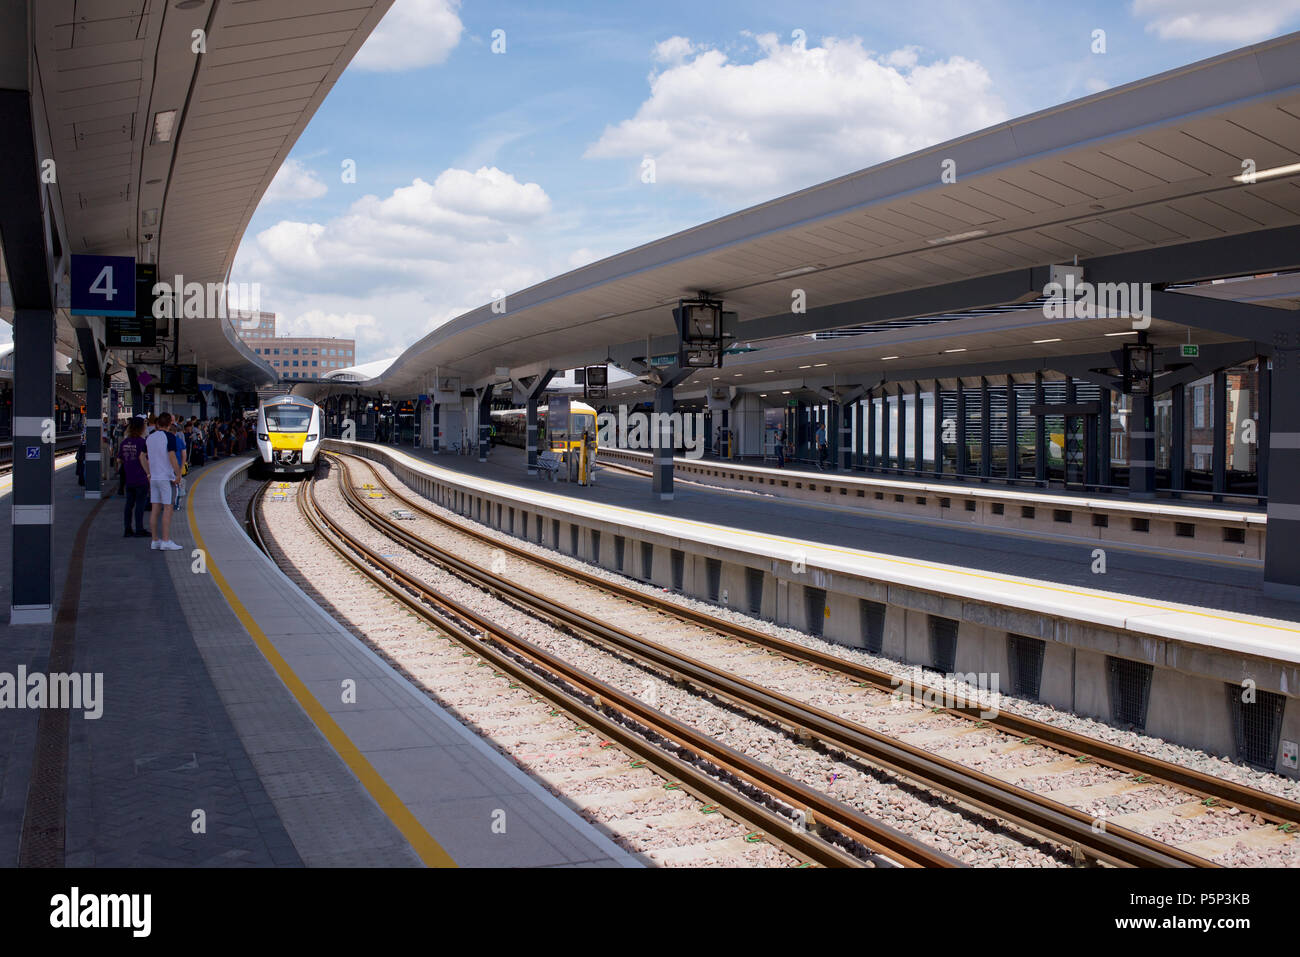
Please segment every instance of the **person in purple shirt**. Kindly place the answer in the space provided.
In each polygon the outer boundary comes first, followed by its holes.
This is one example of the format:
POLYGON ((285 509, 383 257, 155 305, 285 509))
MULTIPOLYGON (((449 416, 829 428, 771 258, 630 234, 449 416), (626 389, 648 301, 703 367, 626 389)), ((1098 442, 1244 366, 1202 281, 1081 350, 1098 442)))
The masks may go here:
POLYGON ((124 512, 125 530, 124 537, 144 537, 152 534, 143 526, 143 515, 150 498, 149 479, 140 460, 146 449, 146 441, 144 437, 145 420, 138 416, 132 419, 126 435, 119 447, 118 456, 125 478, 125 507, 124 512), (134 513, 134 531, 131 525, 134 513))

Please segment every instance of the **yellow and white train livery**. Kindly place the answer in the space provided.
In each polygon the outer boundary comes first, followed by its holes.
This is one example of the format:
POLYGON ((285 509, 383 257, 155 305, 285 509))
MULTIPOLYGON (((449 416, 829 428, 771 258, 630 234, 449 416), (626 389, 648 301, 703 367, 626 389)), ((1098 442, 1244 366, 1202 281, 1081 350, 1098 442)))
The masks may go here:
POLYGON ((259 406, 256 427, 256 437, 263 470, 275 474, 309 474, 314 472, 322 431, 322 414, 319 407, 307 399, 292 394, 263 400, 259 406))

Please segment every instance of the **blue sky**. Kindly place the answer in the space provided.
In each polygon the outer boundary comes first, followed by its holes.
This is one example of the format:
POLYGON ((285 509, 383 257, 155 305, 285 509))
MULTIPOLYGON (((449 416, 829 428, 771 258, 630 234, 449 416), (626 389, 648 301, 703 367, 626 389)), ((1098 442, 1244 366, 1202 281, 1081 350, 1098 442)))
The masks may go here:
POLYGON ((281 314, 280 333, 357 336, 359 362, 391 356, 440 323, 493 298, 659 236, 939 141, 1298 28, 1300 0, 1278 0, 1262 7, 1191 0, 1086 3, 913 0, 909 2, 560 2, 398 1, 316 113, 245 234, 231 279, 260 283, 262 307, 281 314), (356 183, 340 180, 345 160, 356 161, 356 183), (1092 53, 1094 30, 1105 30, 1105 53, 1092 53), (654 183, 641 181, 645 157, 654 159, 654 183), (504 30, 505 53, 492 52, 494 30, 504 30))

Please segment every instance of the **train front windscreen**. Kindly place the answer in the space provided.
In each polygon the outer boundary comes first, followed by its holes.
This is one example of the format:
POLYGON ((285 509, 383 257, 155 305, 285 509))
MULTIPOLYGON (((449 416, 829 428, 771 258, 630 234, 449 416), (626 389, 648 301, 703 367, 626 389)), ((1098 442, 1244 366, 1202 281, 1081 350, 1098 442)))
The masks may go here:
POLYGON ((309 426, 312 412, 312 407, 289 404, 275 406, 268 406, 265 411, 266 422, 268 431, 277 432, 306 432, 309 426))

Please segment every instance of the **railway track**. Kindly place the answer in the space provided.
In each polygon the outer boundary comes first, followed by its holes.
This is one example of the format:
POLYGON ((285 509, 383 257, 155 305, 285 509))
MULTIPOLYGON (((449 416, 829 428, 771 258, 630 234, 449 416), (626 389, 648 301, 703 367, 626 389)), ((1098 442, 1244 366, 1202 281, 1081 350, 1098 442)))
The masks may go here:
MULTIPOLYGON (((751 830, 750 839, 768 841, 804 861, 826 866, 955 866, 958 862, 745 756, 718 744, 706 735, 655 711, 637 698, 595 678, 489 620, 476 611, 440 595, 352 536, 317 504, 313 482, 300 484, 297 502, 303 520, 352 568, 439 632, 450 637, 502 674, 605 738, 603 745, 616 744, 639 764, 658 772, 668 787, 692 792, 708 808, 719 809, 751 830), (787 816, 789 807, 804 810, 802 824, 787 816)), ((256 515, 261 492, 250 499, 245 522, 255 542, 269 553, 256 515)))
MULTIPOLYGON (((343 488, 350 505, 376 528, 420 554, 551 621, 587 634, 668 674, 833 747, 858 756, 1075 849, 1077 855, 1114 865, 1214 867, 1208 858, 1215 842, 1164 840, 1100 819, 1092 814, 844 718, 813 707, 606 623, 512 582, 412 533, 374 508, 346 481, 343 488)), ((946 716, 966 733, 999 734, 1017 741, 1016 747, 1049 749, 1061 759, 1049 769, 1051 774, 1067 775, 1082 767, 1110 769, 1125 780, 1114 792, 1174 788, 1189 813, 1250 814, 1263 823, 1253 826, 1254 836, 1267 844, 1291 841, 1300 807, 1284 799, 1005 711, 990 719, 981 716, 980 706, 933 708, 927 705, 923 711, 946 716)), ((852 685, 922 702, 936 700, 937 689, 928 683, 900 681, 895 676, 630 588, 547 558, 434 512, 413 495, 401 492, 366 461, 384 495, 423 516, 538 567, 719 635, 822 671, 852 685)), ((363 462, 355 456, 338 456, 339 461, 363 462)))

